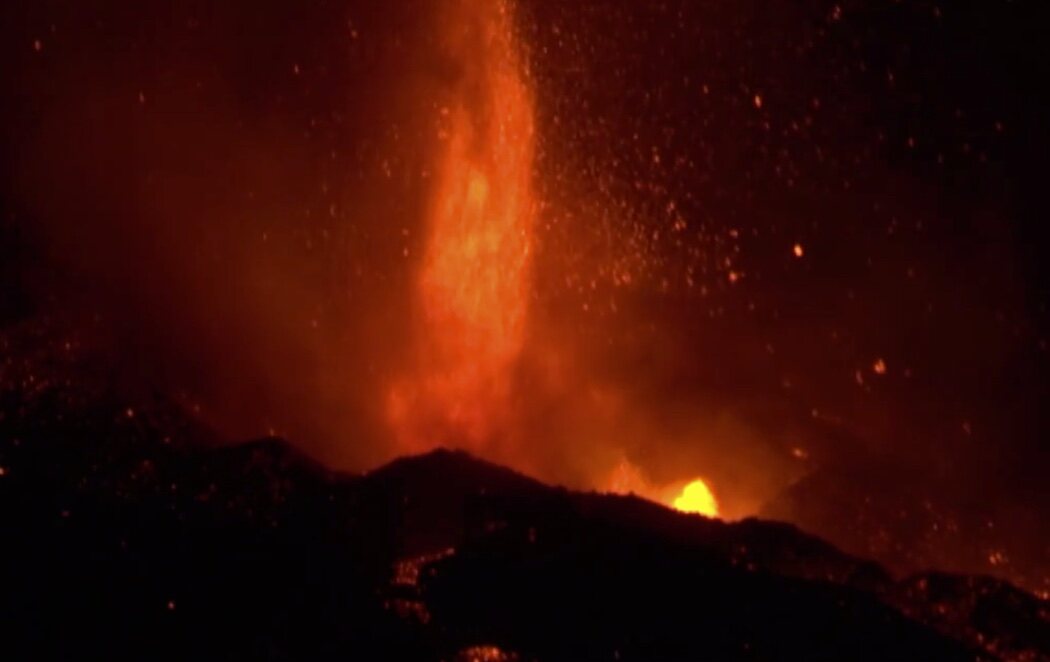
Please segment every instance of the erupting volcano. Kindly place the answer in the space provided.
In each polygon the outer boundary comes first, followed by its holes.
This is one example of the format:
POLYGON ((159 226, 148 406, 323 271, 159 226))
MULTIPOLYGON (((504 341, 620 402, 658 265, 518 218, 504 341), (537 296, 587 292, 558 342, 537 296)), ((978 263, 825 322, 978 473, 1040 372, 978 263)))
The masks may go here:
POLYGON ((6 659, 563 661, 596 660, 1050 660, 1050 415, 1050 202, 1042 175, 1050 143, 1039 81, 1050 80, 1043 2, 620 0, 363 0, 99 2, 0 2, 0 405, 0 643, 6 659))
MULTIPOLYGON (((516 38, 513 5, 508 2, 481 3, 458 0, 443 10, 438 48, 452 64, 451 80, 437 91, 434 146, 423 226, 425 239, 412 298, 414 309, 411 348, 405 353, 415 362, 388 392, 386 410, 401 452, 420 452, 443 446, 468 449, 487 457, 499 457, 528 467, 533 458, 508 448, 518 436, 512 428, 523 419, 522 404, 536 393, 521 393, 517 376, 528 334, 529 301, 534 295, 531 279, 531 255, 537 203, 533 194, 535 135, 534 102, 521 47, 516 38)), ((609 484, 592 480, 590 487, 624 493, 637 492, 688 512, 717 516, 718 506, 707 484, 700 479, 687 485, 681 495, 669 496, 668 489, 654 489, 636 468, 633 483, 609 484)))

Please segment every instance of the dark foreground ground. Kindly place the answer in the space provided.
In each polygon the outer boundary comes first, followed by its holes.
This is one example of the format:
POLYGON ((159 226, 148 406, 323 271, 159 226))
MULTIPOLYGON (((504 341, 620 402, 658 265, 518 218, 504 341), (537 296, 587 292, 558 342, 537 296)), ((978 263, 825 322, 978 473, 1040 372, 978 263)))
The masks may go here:
POLYGON ((274 438, 220 449, 174 405, 159 397, 150 405, 131 409, 107 388, 105 375, 71 377, 60 365, 65 347, 50 347, 40 356, 7 351, 0 376, 0 647, 4 659, 208 660, 213 659, 628 660, 743 659, 911 660, 1050 659, 1050 604, 995 579, 934 573, 894 579, 877 564, 849 556, 787 524, 754 520, 726 523, 676 513, 637 498, 577 493, 556 489, 461 453, 444 451, 399 460, 364 477, 331 473, 274 438))

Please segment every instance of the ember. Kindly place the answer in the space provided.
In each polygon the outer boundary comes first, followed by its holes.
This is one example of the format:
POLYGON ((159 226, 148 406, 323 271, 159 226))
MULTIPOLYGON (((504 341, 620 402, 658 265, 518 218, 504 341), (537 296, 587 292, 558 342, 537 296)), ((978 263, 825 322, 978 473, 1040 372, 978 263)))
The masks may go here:
POLYGON ((456 662, 516 662, 520 659, 519 655, 509 652, 507 652, 496 646, 472 646, 459 651, 453 659, 456 662))

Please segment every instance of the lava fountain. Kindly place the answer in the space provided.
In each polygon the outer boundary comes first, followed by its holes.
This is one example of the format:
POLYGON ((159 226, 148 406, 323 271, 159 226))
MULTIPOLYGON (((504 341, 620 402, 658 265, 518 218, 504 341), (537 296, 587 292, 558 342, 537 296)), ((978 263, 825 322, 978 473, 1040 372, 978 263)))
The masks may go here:
POLYGON ((401 450, 413 452, 444 444, 485 451, 509 415, 513 369, 524 344, 533 210, 532 179, 534 124, 532 95, 513 31, 513 15, 510 3, 462 0, 453 4, 454 19, 442 37, 455 65, 455 78, 437 109, 437 149, 426 221, 427 238, 415 287, 417 323, 414 344, 414 365, 389 391, 386 410, 401 450))
MULTIPOLYGON (((535 146, 534 97, 514 29, 513 5, 508 1, 455 0, 448 4, 440 42, 452 75, 443 78, 434 108, 436 141, 425 221, 426 239, 413 286, 415 324, 410 365, 387 392, 386 410, 400 453, 422 452, 438 446, 460 447, 521 469, 530 464, 530 457, 506 446, 515 438, 516 403, 523 402, 515 387, 515 375, 525 344, 531 282, 530 263, 534 224, 533 163, 535 146)), ((633 468, 608 487, 597 481, 599 489, 641 495, 688 512, 718 516, 718 504, 704 481, 689 483, 679 497, 679 484, 658 488, 649 483, 640 470, 633 468)))

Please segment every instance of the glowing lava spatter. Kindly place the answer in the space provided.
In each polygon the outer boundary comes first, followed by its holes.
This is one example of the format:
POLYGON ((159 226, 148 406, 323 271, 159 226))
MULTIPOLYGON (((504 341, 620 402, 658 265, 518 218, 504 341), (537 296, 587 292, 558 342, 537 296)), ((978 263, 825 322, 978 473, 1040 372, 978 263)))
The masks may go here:
POLYGON ((389 396, 388 413, 403 449, 413 451, 445 443, 479 450, 492 438, 507 412, 513 366, 523 347, 526 315, 533 204, 531 183, 534 143, 532 95, 524 75, 522 60, 513 35, 510 6, 505 1, 463 1, 452 4, 459 20, 446 37, 461 70, 440 113, 440 148, 427 220, 428 236, 418 282, 417 366, 412 376, 397 384, 389 396))
POLYGON ((627 460, 622 458, 603 485, 603 490, 615 494, 634 494, 666 505, 682 512, 695 513, 714 518, 720 516, 719 504, 713 492, 705 481, 699 478, 687 483, 679 490, 680 482, 659 486, 652 484, 642 470, 627 460))
POLYGON ((717 517, 719 513, 718 503, 710 489, 702 479, 696 479, 686 485, 681 493, 673 502, 673 507, 681 512, 696 513, 710 517, 717 517))

